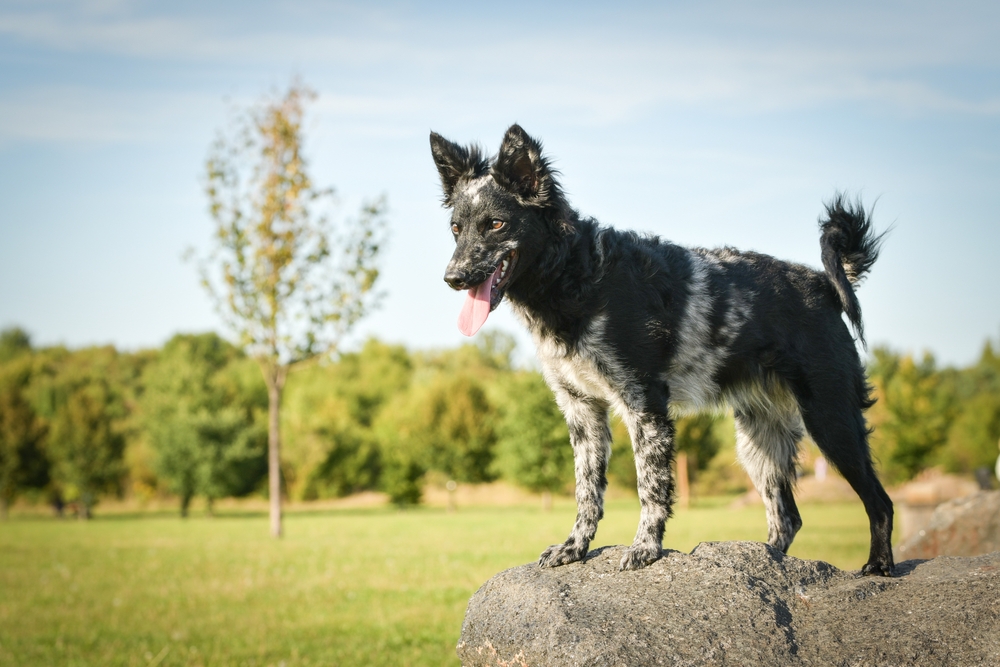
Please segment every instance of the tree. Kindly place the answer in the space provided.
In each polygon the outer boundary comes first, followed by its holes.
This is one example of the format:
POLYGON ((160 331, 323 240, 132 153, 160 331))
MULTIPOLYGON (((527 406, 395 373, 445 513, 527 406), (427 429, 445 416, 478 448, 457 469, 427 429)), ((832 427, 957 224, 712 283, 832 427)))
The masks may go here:
POLYGON ((573 483, 574 475, 573 453, 565 420, 556 403, 552 393, 539 373, 523 372, 511 377, 507 390, 510 399, 506 401, 500 424, 496 466, 506 478, 529 490, 542 493, 546 510, 551 506, 551 494, 564 489, 573 483))
POLYGON ((30 336, 22 329, 18 327, 12 327, 0 331, 0 364, 31 351, 31 343, 30 336))
POLYGON ((412 392, 396 396, 373 426, 379 445, 379 486, 396 506, 403 507, 419 503, 423 492, 422 483, 428 469, 426 443, 412 417, 412 392))
POLYGON ((947 445, 941 453, 940 459, 946 468, 955 472, 971 473, 978 468, 993 469, 997 458, 997 444, 1000 439, 1000 357, 994 351, 992 342, 987 340, 979 361, 972 367, 958 371, 954 379, 957 414, 949 430, 947 445))
POLYGON ((690 496, 690 483, 691 471, 705 469, 710 461, 719 451, 721 444, 715 433, 715 427, 718 420, 717 415, 710 413, 699 413, 682 417, 676 420, 675 440, 677 452, 676 462, 678 485, 678 493, 683 508, 689 504, 690 496))
POLYGON ((509 369, 512 340, 500 334, 491 336, 481 345, 464 345, 456 349, 413 354, 413 381, 380 410, 373 429, 380 447, 380 486, 397 505, 405 505, 420 502, 425 472, 438 471, 455 481, 475 483, 490 481, 496 478, 494 463, 496 444, 497 405, 503 400, 496 388, 509 369))
POLYGON ((31 389, 48 430, 44 448, 51 462, 53 482, 65 500, 78 502, 80 519, 88 519, 101 493, 119 491, 124 470, 123 459, 128 411, 126 403, 127 386, 132 369, 113 347, 79 349, 72 354, 58 347, 41 352, 31 389))
POLYGON ((201 265, 203 282, 230 328, 238 335, 240 346, 258 363, 268 390, 268 457, 271 535, 281 536, 280 407, 286 380, 290 369, 335 350, 343 335, 374 306, 377 295, 374 289, 379 274, 377 262, 384 239, 386 206, 384 197, 363 206, 359 216, 334 235, 323 208, 332 202, 333 190, 314 187, 303 154, 302 123, 305 103, 316 96, 311 90, 295 82, 281 98, 267 99, 238 118, 231 135, 221 133, 211 149, 206 167, 206 190, 215 227, 215 250, 201 265))
POLYGON ((210 512, 214 499, 251 492, 266 470, 266 430, 264 423, 267 399, 261 382, 260 392, 240 379, 240 367, 245 359, 240 351, 213 333, 197 335, 176 335, 164 345, 157 360, 147 366, 143 375, 145 389, 140 402, 143 426, 156 453, 155 466, 157 474, 181 499, 181 516, 187 516, 190 503, 195 494, 207 498, 210 512))
POLYGON ((396 504, 403 505, 419 502, 422 492, 420 484, 427 470, 439 471, 456 481, 476 483, 493 480, 492 465, 496 437, 494 429, 494 411, 481 380, 468 371, 461 372, 435 372, 427 378, 410 386, 409 391, 398 395, 380 414, 374 428, 380 443, 381 478, 382 486, 396 504))
POLYGON ((717 414, 706 412, 681 417, 676 420, 675 433, 676 450, 689 454, 693 470, 704 470, 713 457, 719 452, 722 444, 716 433, 716 426, 721 418, 717 414))
POLYGON ((420 398, 416 416, 418 429, 427 450, 429 468, 442 472, 458 482, 478 483, 491 481, 494 477, 491 468, 496 440, 493 415, 494 411, 482 382, 470 373, 439 375, 428 387, 421 387, 420 398))
POLYGON ((878 402, 868 411, 868 420, 875 429, 871 438, 873 452, 881 460, 883 473, 890 481, 906 481, 933 463, 934 457, 946 442, 948 435, 948 428, 954 416, 954 394, 944 382, 945 376, 937 370, 934 357, 926 353, 920 361, 909 355, 899 356, 884 348, 878 348, 873 351, 873 360, 869 367, 869 374, 878 402))
POLYGON ((20 491, 30 487, 41 488, 48 482, 48 462, 41 447, 45 433, 44 425, 29 401, 28 390, 32 376, 32 359, 30 355, 22 355, 0 363, 0 518, 6 518, 8 509, 20 491))
POLYGON ((413 373, 412 359, 405 348, 369 339, 360 351, 340 355, 336 363, 318 364, 294 376, 286 391, 285 425, 287 429, 286 450, 295 466, 292 477, 297 496, 306 499, 341 496, 378 487, 382 470, 382 445, 373 427, 380 414, 394 397, 408 391, 413 373))

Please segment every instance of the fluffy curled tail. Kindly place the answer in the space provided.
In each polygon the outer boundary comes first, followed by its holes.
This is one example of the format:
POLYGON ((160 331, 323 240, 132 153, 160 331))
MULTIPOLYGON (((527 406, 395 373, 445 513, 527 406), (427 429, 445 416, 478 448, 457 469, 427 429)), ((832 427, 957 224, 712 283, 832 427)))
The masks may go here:
POLYGON ((878 257, 885 234, 876 234, 871 223, 871 212, 866 212, 860 199, 850 203, 842 193, 837 193, 832 201, 825 205, 826 217, 820 219, 822 262, 827 275, 838 295, 843 309, 862 343, 866 347, 860 304, 854 291, 855 285, 862 281, 878 257))

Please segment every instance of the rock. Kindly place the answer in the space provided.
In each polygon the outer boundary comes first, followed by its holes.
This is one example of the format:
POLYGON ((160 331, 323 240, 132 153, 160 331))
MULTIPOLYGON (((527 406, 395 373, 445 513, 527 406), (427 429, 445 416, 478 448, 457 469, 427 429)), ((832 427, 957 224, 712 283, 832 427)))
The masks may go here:
POLYGON ((946 474, 937 469, 928 469, 919 474, 914 480, 888 492, 895 502, 896 520, 904 542, 910 540, 925 528, 935 510, 941 503, 977 493, 980 489, 976 482, 954 475, 946 474))
POLYGON ((688 665, 1000 665, 1000 553, 976 558, 940 558, 927 562, 910 561, 900 564, 895 578, 860 577, 819 561, 807 561, 785 556, 767 545, 748 541, 701 544, 690 554, 667 550, 661 560, 639 571, 617 572, 624 546, 594 550, 585 561, 556 568, 539 568, 535 563, 507 570, 490 579, 470 600, 457 651, 465 667, 688 665))
POLYGON ((976 482, 956 475, 945 474, 935 469, 929 469, 920 474, 916 479, 894 490, 893 496, 909 505, 937 505, 943 502, 977 493, 980 489, 976 482))
POLYGON ((955 556, 973 556, 1000 551, 1000 491, 984 491, 938 505, 923 528, 895 549, 897 558, 933 558, 940 555, 955 556))

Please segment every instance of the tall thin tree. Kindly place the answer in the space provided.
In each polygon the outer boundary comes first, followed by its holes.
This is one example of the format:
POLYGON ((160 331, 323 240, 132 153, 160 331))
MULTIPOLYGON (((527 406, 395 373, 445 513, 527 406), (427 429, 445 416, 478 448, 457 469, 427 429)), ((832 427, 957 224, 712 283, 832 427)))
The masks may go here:
POLYGON ((305 103, 315 98, 315 92, 295 81, 282 96, 269 98, 238 115, 229 133, 220 132, 207 158, 205 187, 215 228, 213 252, 199 262, 203 283, 229 327, 238 335, 239 344, 258 362, 267 385, 269 402, 268 439, 270 526, 273 537, 281 536, 280 410, 282 394, 289 371, 295 366, 333 352, 346 332, 377 303, 379 295, 374 289, 379 275, 378 261, 386 236, 386 197, 363 204, 359 215, 334 227, 328 214, 333 201, 333 188, 318 188, 312 183, 303 154, 303 119, 305 103))

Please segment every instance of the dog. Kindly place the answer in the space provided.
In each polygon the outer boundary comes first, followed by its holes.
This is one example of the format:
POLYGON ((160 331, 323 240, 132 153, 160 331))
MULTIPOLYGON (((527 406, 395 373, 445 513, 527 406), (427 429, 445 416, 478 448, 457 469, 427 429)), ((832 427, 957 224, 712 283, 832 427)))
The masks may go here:
POLYGON ((842 318, 845 313, 860 342, 865 343, 860 305, 853 289, 877 260, 884 234, 877 235, 862 204, 837 193, 820 222, 823 272, 754 252, 681 247, 656 237, 614 230, 582 217, 570 206, 540 143, 515 124, 507 130, 496 157, 486 157, 478 146, 462 146, 431 132, 430 141, 456 246, 443 278, 452 289, 469 291, 458 321, 460 330, 471 337, 504 298, 531 333, 544 377, 566 419, 574 454, 578 515, 567 540, 543 551, 538 565, 552 567, 583 560, 601 520, 610 447, 609 410, 616 410, 628 428, 635 456, 641 512, 636 537, 620 561, 619 570, 640 569, 661 558, 663 531, 673 503, 674 415, 731 406, 735 416, 738 457, 765 502, 769 545, 785 553, 802 524, 793 495, 797 446, 806 431, 861 498, 870 521, 871 543, 863 574, 891 576, 894 566, 891 548, 893 505, 874 472, 863 411, 874 404, 852 333, 842 318))

